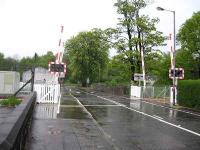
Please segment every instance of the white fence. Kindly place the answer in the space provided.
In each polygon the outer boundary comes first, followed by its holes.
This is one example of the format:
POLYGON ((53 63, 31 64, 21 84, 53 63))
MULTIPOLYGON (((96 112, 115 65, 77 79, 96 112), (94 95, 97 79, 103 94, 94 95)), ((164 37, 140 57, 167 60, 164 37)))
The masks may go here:
POLYGON ((146 86, 145 88, 140 86, 131 86, 131 95, 130 95, 132 99, 139 99, 151 101, 165 103, 170 103, 170 98, 171 92, 170 87, 166 87, 150 86, 146 86))
POLYGON ((34 84, 34 91, 38 92, 37 93, 37 102, 40 103, 59 103, 60 101, 61 94, 60 89, 60 84, 34 84))

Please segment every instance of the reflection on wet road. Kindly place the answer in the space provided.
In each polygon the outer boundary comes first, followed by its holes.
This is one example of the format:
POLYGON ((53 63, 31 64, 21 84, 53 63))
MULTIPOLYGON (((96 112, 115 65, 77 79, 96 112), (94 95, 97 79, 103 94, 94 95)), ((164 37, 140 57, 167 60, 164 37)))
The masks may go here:
POLYGON ((159 105, 157 105, 139 100, 132 100, 127 98, 119 97, 108 96, 108 98, 115 101, 126 105, 126 106, 142 112, 144 112, 148 114, 159 118, 174 124, 179 125, 182 127, 189 129, 198 133, 200 133, 200 114, 192 114, 176 110, 168 107, 164 107, 159 105))
POLYGON ((104 135, 98 125, 85 110, 85 108, 72 97, 67 91, 62 89, 62 95, 60 108, 60 112, 61 113, 57 114, 57 105, 53 104, 40 104, 36 105, 36 107, 33 119, 31 134, 30 143, 27 149, 32 150, 97 150, 95 149, 104 150, 114 150, 116 149, 112 142, 107 139, 107 136, 104 135))
POLYGON ((76 97, 82 105, 84 105, 88 112, 87 113, 91 114, 98 124, 103 130, 110 138, 117 148, 122 149, 160 149, 170 149, 174 150, 181 149, 200 149, 200 116, 186 113, 164 107, 142 102, 138 100, 131 100, 126 98, 109 96, 101 93, 93 93, 75 92, 79 90, 72 90, 72 95, 76 97))

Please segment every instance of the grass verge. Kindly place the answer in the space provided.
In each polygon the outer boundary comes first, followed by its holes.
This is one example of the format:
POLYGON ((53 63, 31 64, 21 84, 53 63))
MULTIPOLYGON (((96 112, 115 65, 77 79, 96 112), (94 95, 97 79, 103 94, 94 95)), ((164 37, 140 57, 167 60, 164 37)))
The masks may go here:
POLYGON ((22 100, 19 99, 13 96, 9 97, 7 98, 9 99, 4 99, 0 101, 0 105, 3 106, 7 106, 8 107, 12 106, 13 107, 20 104, 22 100))

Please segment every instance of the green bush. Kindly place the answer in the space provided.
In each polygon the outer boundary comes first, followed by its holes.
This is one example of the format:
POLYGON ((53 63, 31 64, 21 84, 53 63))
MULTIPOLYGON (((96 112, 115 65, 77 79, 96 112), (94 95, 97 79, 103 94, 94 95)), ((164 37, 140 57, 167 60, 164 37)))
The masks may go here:
POLYGON ((21 102, 22 101, 13 96, 9 97, 7 98, 9 99, 5 99, 0 101, 0 105, 5 106, 13 106, 13 107, 20 104, 21 102))
POLYGON ((177 89, 178 91, 177 100, 179 105, 188 107, 195 108, 199 109, 200 107, 200 80, 182 80, 184 81, 179 81, 177 89))

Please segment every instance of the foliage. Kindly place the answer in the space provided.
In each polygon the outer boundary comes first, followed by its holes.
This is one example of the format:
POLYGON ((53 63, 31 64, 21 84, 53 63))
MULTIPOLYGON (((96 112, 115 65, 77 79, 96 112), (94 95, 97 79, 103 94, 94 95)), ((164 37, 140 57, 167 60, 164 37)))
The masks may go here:
POLYGON ((19 72, 22 73, 25 71, 30 69, 34 67, 34 59, 33 59, 30 57, 25 57, 23 58, 22 58, 19 64, 19 72))
POLYGON ((200 11, 198 12, 193 14, 193 16, 184 23, 180 29, 178 34, 177 37, 178 40, 181 44, 182 48, 183 48, 192 52, 196 52, 196 51, 200 50, 200 25, 199 27, 200 21, 200 11))
POLYGON ((21 73, 34 67, 39 67, 48 68, 48 62, 50 61, 54 61, 55 59, 55 57, 51 51, 48 51, 45 55, 39 56, 36 53, 36 59, 35 61, 35 56, 33 57, 24 57, 20 60, 16 60, 15 58, 8 57, 6 58, 5 59, 4 54, 0 53, 0 71, 17 71, 21 73))
POLYGON ((129 65, 128 67, 127 64, 126 59, 121 55, 117 55, 110 59, 110 60, 108 64, 107 80, 107 84, 114 85, 116 85, 120 83, 126 83, 130 82, 131 73, 129 69, 129 65))
POLYGON ((45 55, 39 56, 36 57, 36 66, 38 67, 42 67, 47 69, 48 67, 48 63, 51 61, 55 61, 55 57, 53 53, 54 52, 48 51, 45 55))
POLYGON ((179 53, 179 57, 177 54, 178 61, 178 64, 180 60, 180 65, 184 67, 186 74, 186 79, 196 79, 200 78, 200 25, 199 27, 200 21, 200 11, 198 12, 193 14, 193 16, 184 23, 180 29, 178 34, 177 35, 177 39, 181 44, 181 49, 179 53))
POLYGON ((184 68, 184 79, 198 79, 199 77, 198 69, 198 65, 200 65, 196 60, 194 60, 190 51, 183 49, 181 49, 177 51, 176 56, 176 67, 180 68, 184 68))
POLYGON ((119 54, 122 54, 127 61, 127 66, 129 66, 129 70, 131 71, 131 77, 130 79, 134 80, 134 74, 135 72, 140 73, 141 71, 141 51, 144 51, 145 60, 151 54, 153 50, 156 50, 156 46, 160 45, 163 41, 164 39, 161 32, 157 31, 155 25, 160 21, 156 18, 150 19, 148 15, 140 15, 140 10, 146 6, 145 2, 142 0, 118 0, 115 4, 116 8, 117 6, 117 11, 120 16, 118 26, 116 29, 107 29, 107 33, 110 37, 110 41, 112 42, 112 46, 117 50, 119 54))
POLYGON ((16 71, 18 69, 18 65, 19 61, 15 59, 10 57, 6 58, 4 58, 4 54, 0 53, 0 70, 3 71, 16 71))
POLYGON ((36 54, 35 56, 31 57, 25 57, 20 60, 19 65, 19 72, 21 73, 27 70, 29 70, 33 68, 34 67, 42 67, 47 69, 48 67, 49 60, 50 61, 54 61, 55 59, 55 57, 51 51, 48 51, 45 55, 39 56, 36 54))
POLYGON ((159 61, 156 62, 155 65, 153 72, 153 76, 154 74, 157 78, 155 84, 158 85, 170 85, 172 81, 171 80, 170 78, 169 80, 169 69, 171 68, 170 55, 168 54, 164 54, 160 57, 159 61))
POLYGON ((200 80, 182 80, 184 81, 179 81, 178 88, 177 86, 178 93, 177 98, 179 106, 180 105, 188 107, 196 108, 200 109, 200 95, 199 91, 200 87, 200 80))
POLYGON ((9 97, 7 98, 9 99, 5 99, 0 101, 0 105, 5 106, 9 106, 7 107, 19 105, 22 101, 23 100, 20 100, 13 96, 9 97))
POLYGON ((65 55, 68 59, 68 63, 69 63, 68 67, 70 71, 70 80, 77 82, 81 82, 82 86, 86 86, 87 80, 88 78, 90 82, 90 84, 96 81, 96 82, 99 81, 105 70, 107 65, 108 59, 108 52, 109 46, 107 42, 106 37, 103 31, 99 29, 94 29, 91 31, 85 32, 81 32, 76 36, 73 37, 68 40, 67 41, 65 47, 65 55))
MULTIPOLYGON (((181 43, 181 49, 177 50, 176 53, 176 67, 179 68, 184 68, 184 79, 199 79, 200 77, 200 57, 197 57, 194 60, 194 53, 197 56, 200 54, 198 50, 200 50, 200 33, 199 35, 200 31, 199 25, 200 21, 200 12, 197 12, 189 19, 182 25, 177 36, 177 40, 181 43)), ((168 70, 170 67, 170 56, 169 54, 165 54, 160 60, 160 62, 157 68, 159 68, 156 72, 158 79, 156 83, 157 84, 172 84, 168 77, 168 70)), ((149 63, 147 64, 151 64, 153 63, 149 63)))

